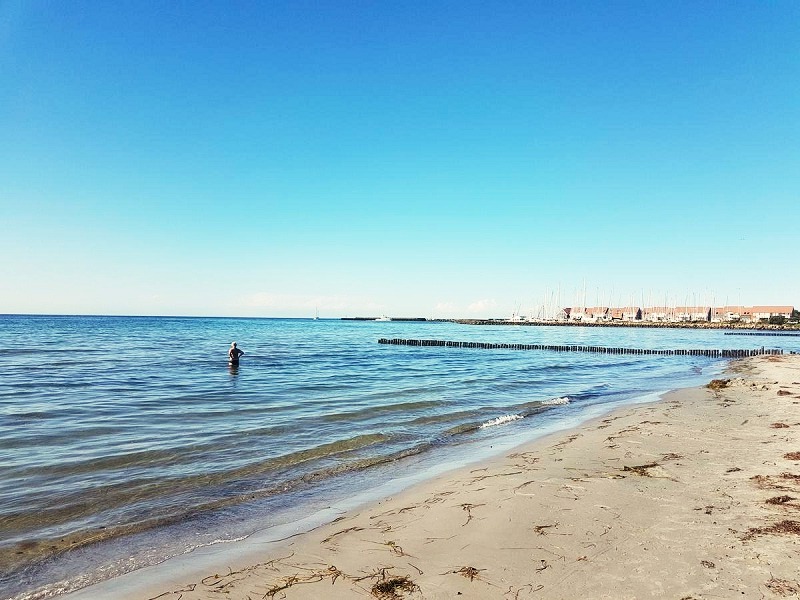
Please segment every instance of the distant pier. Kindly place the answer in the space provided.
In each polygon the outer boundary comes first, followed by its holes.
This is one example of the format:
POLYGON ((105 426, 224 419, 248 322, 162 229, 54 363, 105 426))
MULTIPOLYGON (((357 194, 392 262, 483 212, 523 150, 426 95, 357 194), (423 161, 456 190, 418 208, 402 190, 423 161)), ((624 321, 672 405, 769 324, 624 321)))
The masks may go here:
POLYGON ((739 358, 766 355, 783 355, 783 349, 767 349, 763 347, 759 349, 651 349, 574 345, 518 344, 435 340, 416 339, 382 338, 377 341, 381 344, 432 347, 442 347, 488 349, 533 350, 561 352, 580 352, 610 354, 654 355, 697 356, 716 358, 739 358))

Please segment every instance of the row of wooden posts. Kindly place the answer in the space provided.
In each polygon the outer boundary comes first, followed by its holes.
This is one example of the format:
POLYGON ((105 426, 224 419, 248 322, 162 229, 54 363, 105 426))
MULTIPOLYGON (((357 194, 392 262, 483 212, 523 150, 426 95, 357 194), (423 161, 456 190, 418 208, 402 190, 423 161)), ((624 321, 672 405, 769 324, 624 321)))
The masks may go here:
POLYGON ((783 337, 800 337, 800 333, 774 332, 725 332, 724 335, 741 336, 760 336, 783 337))
POLYGON ((520 344, 435 340, 413 339, 392 339, 380 338, 377 343, 383 344, 414 346, 435 346, 465 348, 493 349, 528 350, 541 350, 563 352, 586 352, 611 354, 668 355, 700 356, 718 358, 736 358, 763 355, 783 355, 783 349, 766 349, 762 347, 758 349, 650 349, 615 347, 571 345, 520 344))

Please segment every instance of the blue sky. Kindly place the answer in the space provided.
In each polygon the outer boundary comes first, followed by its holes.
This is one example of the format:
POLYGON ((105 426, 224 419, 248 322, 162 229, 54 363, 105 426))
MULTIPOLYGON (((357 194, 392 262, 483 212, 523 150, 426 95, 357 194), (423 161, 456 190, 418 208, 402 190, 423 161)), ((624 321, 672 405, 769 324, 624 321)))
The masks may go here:
POLYGON ((563 306, 573 305, 587 288, 587 302, 625 304, 650 300, 800 305, 797 233, 800 192, 800 2, 105 2, 0 0, 0 253, 0 312, 276 316, 357 316, 491 317, 530 312, 560 291, 563 306))

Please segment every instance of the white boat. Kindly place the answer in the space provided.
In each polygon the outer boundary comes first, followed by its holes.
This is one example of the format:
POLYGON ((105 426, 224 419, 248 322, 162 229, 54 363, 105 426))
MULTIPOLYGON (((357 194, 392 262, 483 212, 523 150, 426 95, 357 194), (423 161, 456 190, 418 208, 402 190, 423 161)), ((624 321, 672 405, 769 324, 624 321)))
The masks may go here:
POLYGON ((375 319, 375 321, 391 321, 391 318, 387 317, 388 316, 384 315, 380 317, 375 319))

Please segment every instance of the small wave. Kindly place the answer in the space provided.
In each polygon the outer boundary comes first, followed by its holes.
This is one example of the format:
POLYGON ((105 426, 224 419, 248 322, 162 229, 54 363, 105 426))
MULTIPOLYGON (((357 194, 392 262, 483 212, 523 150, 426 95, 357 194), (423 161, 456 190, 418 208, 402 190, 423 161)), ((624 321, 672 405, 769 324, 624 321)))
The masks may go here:
POLYGON ((570 403, 570 397, 563 397, 555 398, 547 400, 541 402, 542 405, 553 406, 562 405, 566 405, 570 403))
POLYGON ((215 539, 205 544, 199 544, 186 550, 185 553, 188 553, 198 548, 205 546, 211 546, 219 544, 240 542, 245 540, 249 537, 246 535, 236 537, 228 538, 221 538, 215 539))
POLYGON ((486 422, 480 425, 479 428, 481 429, 504 424, 510 422, 518 420, 523 419, 523 416, 516 414, 508 414, 510 415, 505 415, 486 422))

